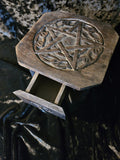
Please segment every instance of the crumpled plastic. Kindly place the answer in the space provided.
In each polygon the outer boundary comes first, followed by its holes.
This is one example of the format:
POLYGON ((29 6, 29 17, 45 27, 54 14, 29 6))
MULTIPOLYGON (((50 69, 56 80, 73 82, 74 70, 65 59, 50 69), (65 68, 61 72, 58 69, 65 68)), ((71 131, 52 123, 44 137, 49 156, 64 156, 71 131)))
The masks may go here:
MULTIPOLYGON (((81 91, 77 91, 69 88, 67 88, 67 92, 63 101, 62 106, 66 114, 66 120, 60 119, 52 115, 44 113, 40 110, 24 103, 14 106, 14 105, 6 111, 1 120, 1 125, 3 129, 3 141, 4 147, 3 153, 4 153, 3 157, 8 160, 22 160, 26 159, 35 160, 39 159, 46 160, 46 159, 53 160, 53 159, 60 160, 85 160, 90 159, 99 160, 103 159, 110 160, 116 160, 118 157, 112 149, 111 151, 111 146, 115 148, 117 152, 118 151, 120 139, 119 138, 120 129, 119 126, 120 121, 119 117, 120 111, 119 106, 120 102, 119 95, 119 89, 120 85, 119 82, 120 78, 117 71, 119 71, 119 54, 120 48, 118 43, 117 47, 113 56, 109 67, 104 80, 102 84, 86 90, 81 91)), ((0 115, 3 113, 1 111, 0 115)))
MULTIPOLYGON (((103 83, 101 85, 82 91, 78 91, 68 88, 64 100, 63 98, 62 106, 65 112, 66 116, 66 120, 60 119, 52 115, 45 113, 38 109, 24 103, 19 99, 12 94, 13 91, 20 89, 25 90, 30 79, 30 74, 25 69, 18 66, 16 59, 15 52, 15 46, 17 42, 13 42, 13 39, 9 39, 5 38, 4 41, 0 42, 0 46, 3 46, 0 49, 0 159, 11 160, 47 160, 99 160, 103 159, 108 160, 114 160, 119 159, 120 138, 120 96, 119 92, 120 88, 120 78, 119 74, 120 62, 119 64, 120 56, 120 41, 119 41, 114 53, 103 83)), ((20 31, 24 33, 20 36, 24 36, 25 30, 27 26, 22 27, 21 23, 17 26, 20 35, 20 31)), ((109 21, 110 18, 102 16, 103 21, 105 17, 109 21)), ((120 25, 117 29, 118 33, 119 32, 120 25)), ((14 37, 18 34, 14 33, 14 37)), ((10 6, 8 4, 7 8, 10 6)), ((99 13, 96 14, 99 16, 99 13)))

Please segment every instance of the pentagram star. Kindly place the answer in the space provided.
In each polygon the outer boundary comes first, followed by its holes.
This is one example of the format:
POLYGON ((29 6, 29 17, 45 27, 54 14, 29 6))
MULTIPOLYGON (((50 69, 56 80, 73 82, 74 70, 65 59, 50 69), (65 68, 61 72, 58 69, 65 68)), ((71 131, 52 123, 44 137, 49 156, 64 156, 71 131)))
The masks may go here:
MULTIPOLYGON (((37 51, 36 54, 39 55, 50 53, 55 52, 53 53, 61 51, 61 53, 63 53, 72 69, 73 70, 77 69, 76 68, 77 59, 78 53, 79 53, 81 49, 88 49, 98 47, 103 45, 98 43, 97 43, 90 39, 87 39, 88 44, 81 45, 81 37, 83 25, 83 22, 81 22, 77 21, 73 26, 65 31, 63 27, 62 29, 58 28, 52 27, 48 25, 46 25, 46 30, 48 31, 52 38, 52 40, 49 44, 44 47, 40 47, 40 50, 37 51), (71 45, 65 46, 62 41, 62 40, 67 37, 72 37, 76 39, 75 44, 76 45, 69 46, 71 45), (69 52, 70 51, 72 51, 73 49, 74 53, 73 58, 70 57, 69 52), (77 29, 77 33, 73 32, 76 28, 77 29), (54 46, 56 45, 58 47, 52 48, 52 46, 54 46), (57 37, 56 34, 56 33, 59 33, 57 37)), ((82 39, 84 39, 83 37, 82 39)))

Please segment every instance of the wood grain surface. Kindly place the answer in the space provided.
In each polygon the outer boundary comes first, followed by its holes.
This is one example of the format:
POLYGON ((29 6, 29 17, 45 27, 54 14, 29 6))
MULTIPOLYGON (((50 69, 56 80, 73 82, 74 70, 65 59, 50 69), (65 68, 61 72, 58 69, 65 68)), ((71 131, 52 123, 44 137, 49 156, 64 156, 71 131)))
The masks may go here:
POLYGON ((47 112, 54 115, 59 117, 63 119, 65 119, 65 114, 62 108, 63 107, 61 107, 57 105, 47 101, 43 99, 33 95, 29 93, 25 92, 21 90, 18 90, 14 92, 14 94, 24 101, 24 102, 29 104, 33 106, 38 108, 39 109, 45 111, 43 112, 47 112))
POLYGON ((65 12, 52 12, 48 13, 45 13, 17 45, 16 48, 17 59, 19 64, 24 67, 39 73, 54 80, 64 84, 65 85, 73 88, 78 90, 82 89, 99 84, 103 81, 106 72, 112 55, 114 51, 116 44, 118 40, 118 36, 111 26, 107 24, 88 19, 87 17, 78 16, 65 12), (62 60, 61 62, 56 60, 60 56, 62 60), (44 41, 48 37, 50 41, 44 41), (54 24, 58 25, 58 28, 55 27, 54 24), (50 47, 50 52, 48 51, 50 47))

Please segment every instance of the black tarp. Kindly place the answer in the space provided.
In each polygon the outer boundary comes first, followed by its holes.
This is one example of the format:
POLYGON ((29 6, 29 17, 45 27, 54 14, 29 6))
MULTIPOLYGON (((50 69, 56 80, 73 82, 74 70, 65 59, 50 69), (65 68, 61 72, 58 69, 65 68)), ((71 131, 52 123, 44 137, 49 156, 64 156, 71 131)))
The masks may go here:
MULTIPOLYGON (((21 38, 28 31, 28 26, 22 26, 22 20, 18 18, 18 21, 13 18, 12 24, 7 27, 12 34, 13 38, 9 39, 5 37, 0 43, 0 136, 0 153, 1 159, 14 160, 23 160, 27 159, 32 160, 99 160, 115 160, 119 159, 120 141, 120 96, 119 92, 120 88, 120 77, 119 73, 120 63, 120 42, 119 40, 115 50, 103 83, 101 85, 82 91, 78 91, 68 88, 67 89, 66 95, 63 101, 62 106, 66 114, 66 120, 62 120, 52 115, 47 114, 29 105, 23 103, 12 94, 12 92, 18 89, 26 90, 25 89, 30 79, 30 75, 28 71, 18 66, 15 55, 15 46, 18 42, 19 37, 21 38), (10 31, 11 25, 15 26, 14 30, 10 31)), ((2 9, 1 15, 3 15, 2 20, 6 26, 7 17, 14 17, 14 14, 8 14, 7 5, 7 1, 2 1, 1 9, 2 9)), ((117 20, 116 30, 120 35, 120 27, 117 20)), ((74 9, 68 1, 67 2, 69 8, 74 9)), ((43 8, 49 8, 45 2, 43 8)), ((113 20, 114 15, 112 18, 108 18, 106 21, 113 20)), ((118 15, 119 5, 115 15, 118 15)), ((62 3, 63 9, 66 5, 62 3)), ((17 5, 17 1, 12 3, 17 5)), ((51 8, 53 8, 52 1, 51 2, 51 8)), ((56 4, 60 6, 60 2, 56 4)), ((102 12, 99 11, 102 17, 102 12)), ((116 23, 112 21, 111 23, 116 23)), ((12 4, 10 3, 12 8, 12 4)))

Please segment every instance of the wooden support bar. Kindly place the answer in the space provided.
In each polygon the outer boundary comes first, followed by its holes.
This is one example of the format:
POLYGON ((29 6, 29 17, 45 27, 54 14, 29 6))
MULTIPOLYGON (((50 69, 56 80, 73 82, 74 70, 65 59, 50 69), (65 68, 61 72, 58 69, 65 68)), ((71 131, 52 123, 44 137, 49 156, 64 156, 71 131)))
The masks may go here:
POLYGON ((37 72, 35 72, 29 84, 26 89, 26 92, 30 92, 30 91, 33 86, 35 82, 38 77, 39 73, 37 72))
POLYGON ((59 104, 61 98, 66 86, 63 84, 62 85, 56 97, 54 102, 55 104, 59 104))

